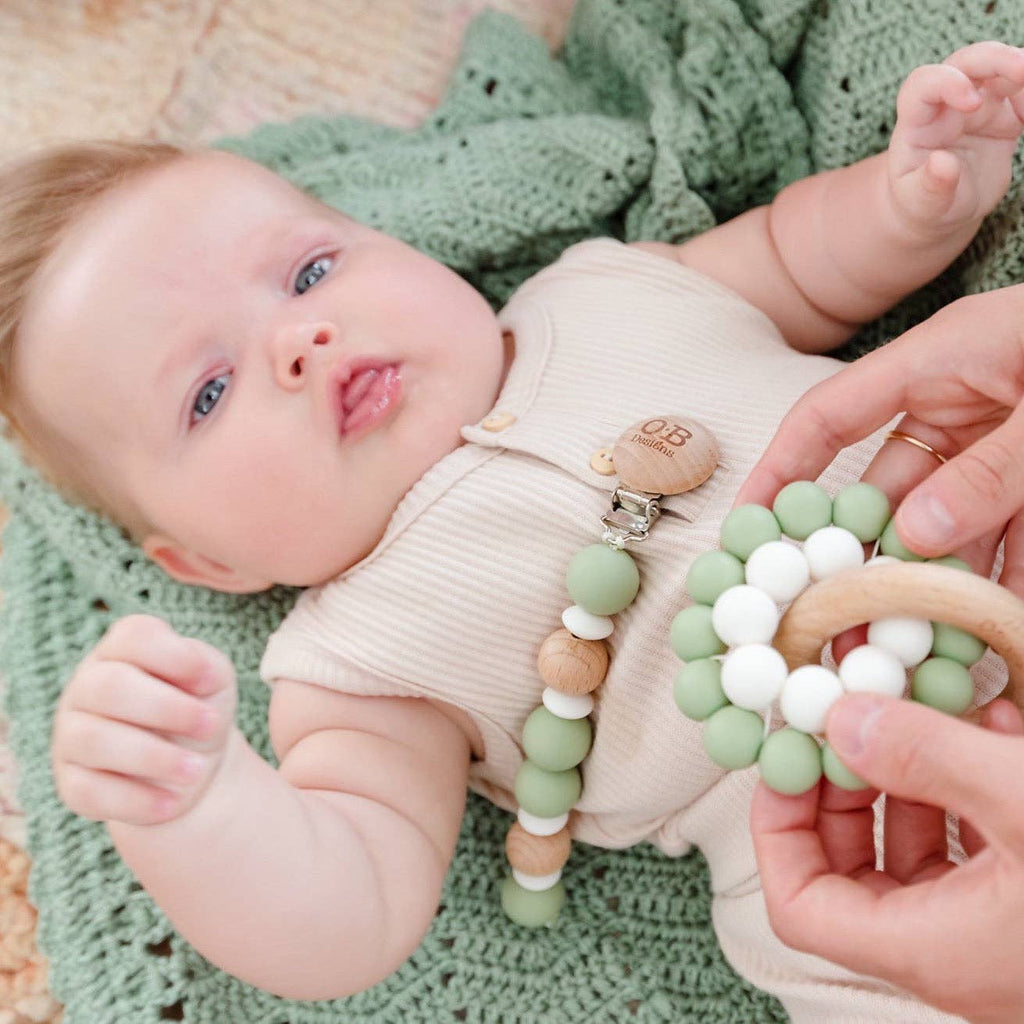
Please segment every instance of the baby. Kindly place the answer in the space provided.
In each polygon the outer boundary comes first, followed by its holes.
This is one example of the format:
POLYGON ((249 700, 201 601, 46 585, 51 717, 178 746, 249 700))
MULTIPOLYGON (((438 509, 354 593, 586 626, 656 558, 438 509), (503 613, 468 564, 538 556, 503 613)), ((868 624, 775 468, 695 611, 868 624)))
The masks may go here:
MULTIPOLYGON (((649 840, 671 855, 698 844, 711 864, 717 932, 727 957, 753 982, 777 994, 795 1021, 946 1020, 899 991, 783 947, 768 928, 745 817, 756 772, 723 774, 703 754, 699 728, 672 705, 668 622, 683 604, 689 561, 717 543, 718 525, 785 409, 842 364, 820 356, 950 263, 1004 193, 1024 116, 1024 50, 986 41, 911 73, 898 97, 898 119, 887 153, 792 184, 774 200, 683 244, 583 242, 524 285, 499 315, 453 271, 301 193, 265 169, 231 155, 138 145, 89 146, 31 160, 0 183, 2 232, 32 228, 42 243, 0 318, 3 408, 28 454, 64 491, 120 522, 172 578, 242 594, 280 583, 308 587, 269 644, 261 672, 273 689, 269 723, 278 769, 261 760, 233 724, 234 673, 225 655, 149 616, 119 620, 72 675, 58 709, 52 750, 59 795, 77 814, 105 822, 121 855, 182 934, 208 959, 244 980, 290 998, 323 999, 364 990, 403 964, 430 925, 459 829, 467 784, 510 809, 524 720, 540 699, 535 653, 567 604, 563 572, 575 551, 598 539, 613 477, 602 474, 601 451, 640 418, 677 411, 710 427, 721 449, 717 469, 699 489, 664 499, 662 518, 639 550, 641 596, 618 617, 572 835, 609 848, 649 840), (39 206, 77 174, 74 200, 39 206)), ((859 477, 881 440, 844 451, 822 479, 830 491, 859 477)))

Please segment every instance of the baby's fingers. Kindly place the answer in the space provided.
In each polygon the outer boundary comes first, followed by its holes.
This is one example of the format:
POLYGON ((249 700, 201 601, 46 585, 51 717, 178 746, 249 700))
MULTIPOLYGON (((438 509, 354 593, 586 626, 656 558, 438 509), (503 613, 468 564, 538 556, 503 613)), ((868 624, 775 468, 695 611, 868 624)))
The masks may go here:
POLYGON ((217 711, 210 703, 183 691, 130 664, 119 662, 92 661, 85 664, 78 671, 74 686, 69 687, 65 704, 67 710, 85 712, 133 725, 195 740, 211 739, 222 723, 217 711))
POLYGON ((97 645, 90 657, 97 660, 126 662, 197 696, 209 696, 233 684, 234 671, 230 661, 221 651, 201 641, 181 636, 162 620, 153 616, 134 615, 123 618, 114 623, 97 645))
POLYGON ((56 762, 62 766, 69 765, 115 773, 170 786, 178 785, 187 786, 199 780, 208 766, 208 759, 200 753, 182 747, 147 730, 80 711, 67 711, 59 716, 55 726, 53 747, 56 762))
POLYGON ((995 41, 986 41, 967 46, 955 52, 946 59, 944 66, 954 67, 970 78, 975 87, 983 87, 993 96, 1003 98, 1017 93, 1024 85, 1024 49, 1014 47, 995 41))
POLYGON ((136 779, 86 768, 68 763, 58 775, 58 792, 65 804, 79 816, 96 821, 116 821, 137 825, 150 825, 168 821, 181 802, 181 797, 175 793, 136 779))
MULTIPOLYGON (((918 66, 908 77, 897 95, 897 112, 899 121, 904 128, 920 129, 932 124, 950 108, 963 114, 976 110, 982 104, 982 97, 968 76, 958 68, 949 64, 933 65, 918 66)), ((920 140, 919 144, 929 146, 942 145, 944 136, 950 134, 948 130, 944 130, 934 138, 927 137, 920 140)))

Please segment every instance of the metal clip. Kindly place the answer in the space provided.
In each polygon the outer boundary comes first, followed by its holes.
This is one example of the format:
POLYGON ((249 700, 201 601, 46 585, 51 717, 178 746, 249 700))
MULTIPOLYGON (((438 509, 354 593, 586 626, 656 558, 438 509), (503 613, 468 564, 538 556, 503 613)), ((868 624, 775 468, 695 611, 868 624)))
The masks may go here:
POLYGON ((660 515, 660 500, 663 495, 637 490, 631 490, 623 486, 618 486, 613 493, 611 509, 601 518, 605 527, 602 540, 612 546, 620 549, 630 542, 641 542, 646 538, 651 527, 660 515))

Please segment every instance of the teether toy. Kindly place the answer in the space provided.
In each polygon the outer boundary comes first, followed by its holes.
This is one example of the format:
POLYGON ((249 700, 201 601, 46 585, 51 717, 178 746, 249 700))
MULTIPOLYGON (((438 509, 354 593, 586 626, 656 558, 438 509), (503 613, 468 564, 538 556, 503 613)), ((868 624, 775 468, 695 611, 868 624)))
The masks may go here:
POLYGON ((721 551, 708 551, 693 562, 685 584, 694 604, 678 612, 671 626, 670 643, 684 664, 674 682, 673 696, 681 713, 704 724, 704 746, 714 762, 730 771, 758 764, 764 782, 781 793, 799 794, 817 783, 822 774, 842 789, 865 788, 826 745, 819 743, 829 709, 845 692, 870 691, 901 698, 908 689, 910 698, 952 714, 965 713, 975 697, 969 667, 982 657, 989 643, 1004 656, 1011 674, 1008 695, 1020 704, 1016 681, 1024 676, 1024 603, 992 582, 973 575, 964 561, 949 557, 925 561, 898 542, 885 493, 864 482, 849 485, 832 499, 812 481, 796 481, 781 490, 771 509, 754 504, 733 509, 721 527, 721 551), (849 651, 836 672, 819 663, 823 647, 840 631, 868 621, 868 643, 849 651), (865 562, 863 544, 873 542, 884 552, 865 562), (772 733, 776 709, 786 726, 772 733))

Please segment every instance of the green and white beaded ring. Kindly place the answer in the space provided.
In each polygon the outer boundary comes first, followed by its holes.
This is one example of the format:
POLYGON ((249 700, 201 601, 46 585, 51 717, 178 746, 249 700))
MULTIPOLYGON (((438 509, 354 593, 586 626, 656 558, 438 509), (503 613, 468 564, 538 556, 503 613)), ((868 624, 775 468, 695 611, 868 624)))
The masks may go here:
MULTIPOLYGON (((888 496, 868 483, 853 483, 832 498, 814 481, 796 481, 780 491, 771 509, 753 503, 735 508, 721 525, 721 550, 708 551, 694 560, 685 583, 693 603, 674 616, 669 640, 683 664, 675 680, 673 694, 681 713, 704 724, 704 747, 713 761, 724 769, 744 769, 756 763, 768 787, 793 796, 814 787, 823 774, 835 785, 852 790, 866 787, 820 739, 831 704, 846 692, 871 691, 902 698, 909 684, 911 698, 955 715, 966 711, 974 697, 970 668, 988 649, 983 641, 956 626, 911 616, 885 616, 869 623, 867 643, 848 652, 836 672, 818 663, 791 669, 775 642, 783 610, 810 586, 849 569, 923 560, 904 547, 895 533, 888 496), (786 726, 771 732, 776 705, 786 726), (876 542, 876 554, 865 561, 864 544, 876 542)), ((958 558, 946 557, 927 561, 971 572, 970 567, 958 558)))

